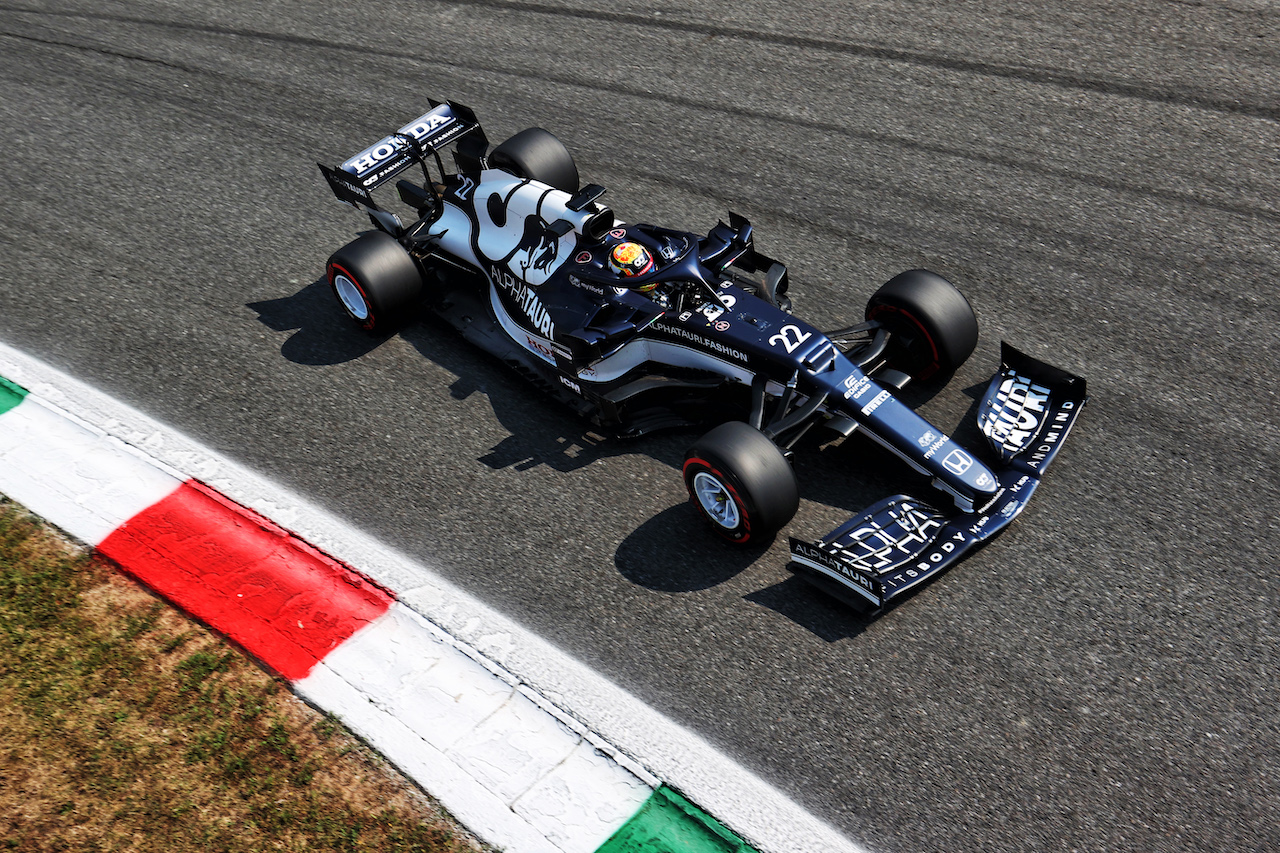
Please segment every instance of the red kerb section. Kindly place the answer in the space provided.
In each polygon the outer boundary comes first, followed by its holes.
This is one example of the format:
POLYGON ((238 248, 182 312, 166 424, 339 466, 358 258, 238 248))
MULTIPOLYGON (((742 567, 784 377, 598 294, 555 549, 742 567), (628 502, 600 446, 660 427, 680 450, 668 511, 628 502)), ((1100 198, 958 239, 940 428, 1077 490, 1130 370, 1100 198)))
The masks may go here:
POLYGON ((140 581, 240 645, 271 668, 292 681, 305 677, 318 661, 357 630, 386 612, 393 598, 387 591, 256 513, 233 502, 194 479, 113 531, 97 549, 140 581))

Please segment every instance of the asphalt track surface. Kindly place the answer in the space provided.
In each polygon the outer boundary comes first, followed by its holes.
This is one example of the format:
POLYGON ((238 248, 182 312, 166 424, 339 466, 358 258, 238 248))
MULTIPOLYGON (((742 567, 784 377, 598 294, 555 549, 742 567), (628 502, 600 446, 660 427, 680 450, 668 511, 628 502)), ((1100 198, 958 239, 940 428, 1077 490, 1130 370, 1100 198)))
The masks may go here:
MULTIPOLYGON (((874 851, 1259 850, 1280 848, 1279 585, 1280 413, 1273 376, 1280 359, 1280 12, 1270 2, 930 2, 672 3, 382 1, 355 3, 0 2, 0 148, 4 153, 0 337, 301 493, 437 570, 712 742, 874 851), (473 106, 495 141, 535 124, 561 135, 621 217, 702 231, 732 209, 754 220, 762 249, 789 262, 798 314, 832 325, 858 315, 868 292, 900 269, 926 265, 957 282, 976 306, 983 332, 977 353, 949 386, 916 391, 922 412, 949 431, 966 419, 1005 339, 1089 379, 1092 401, 1032 505, 1002 538, 871 622, 823 598, 786 573, 784 538, 766 549, 733 550, 710 538, 686 504, 677 469, 690 434, 623 443, 602 437, 433 320, 380 340, 347 327, 321 280, 324 258, 362 227, 359 217, 330 198, 313 161, 338 161, 424 111, 429 96, 473 106)), ((808 446, 796 464, 805 500, 788 532, 816 537, 881 496, 920 484, 867 441, 808 446)))

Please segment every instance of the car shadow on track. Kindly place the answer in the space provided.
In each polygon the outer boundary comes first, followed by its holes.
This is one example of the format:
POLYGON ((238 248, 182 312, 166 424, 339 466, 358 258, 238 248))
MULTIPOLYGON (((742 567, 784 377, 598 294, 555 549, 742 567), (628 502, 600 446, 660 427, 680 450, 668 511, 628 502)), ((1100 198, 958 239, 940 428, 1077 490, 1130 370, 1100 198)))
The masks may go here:
MULTIPOLYGON (((817 537, 841 521, 886 495, 901 465, 871 441, 860 437, 838 441, 829 438, 802 441, 796 449, 795 468, 805 502, 800 514, 769 543, 746 547, 725 543, 685 500, 642 523, 618 545, 614 562, 619 573, 635 584, 665 593, 694 593, 728 583, 749 570, 766 578, 759 587, 741 596, 747 602, 769 609, 830 644, 861 635, 874 618, 854 610, 788 573, 778 582, 779 570, 787 562, 787 536, 817 537), (818 504, 827 518, 815 517, 818 504)), ((670 454, 669 463, 677 475, 683 457, 681 444, 670 454)))
POLYGON ((246 304, 248 308, 257 312, 259 321, 276 332, 294 332, 281 347, 281 354, 291 362, 309 366, 335 365, 361 357, 379 346, 388 337, 363 334, 338 310, 326 279, 322 277, 290 296, 246 304))
POLYGON ((399 334, 425 358, 458 377, 448 388, 453 399, 464 400, 479 392, 485 396, 496 420, 508 434, 477 460, 492 469, 524 471, 543 466, 562 473, 575 472, 599 461, 619 456, 642 455, 679 469, 678 457, 691 439, 687 437, 675 446, 663 441, 664 436, 647 436, 641 439, 621 439, 599 429, 546 392, 541 391, 495 357, 468 342, 449 325, 433 316, 427 316, 399 334))
POLYGON ((822 593, 794 574, 783 581, 744 596, 745 600, 769 609, 788 619, 825 642, 834 643, 861 635, 876 617, 860 613, 822 593))
POLYGON ((615 566, 622 575, 635 584, 660 592, 683 593, 704 590, 725 583, 749 567, 762 556, 764 549, 736 547, 717 538, 705 528, 705 523, 685 501, 659 513, 643 523, 620 543, 615 555, 615 566))
MULTIPOLYGON (((620 574, 639 586, 664 593, 694 593, 727 583, 764 559, 772 561, 771 546, 740 547, 725 543, 708 530, 705 523, 685 502, 660 513, 642 524, 618 546, 615 556, 615 565, 620 574)), ((835 642, 857 636, 864 631, 870 620, 818 591, 795 576, 741 596, 745 600, 773 611, 827 642, 835 642)))
POLYGON ((465 341, 450 325, 425 312, 397 332, 373 335, 359 331, 340 310, 323 276, 290 296, 246 304, 264 325, 277 332, 293 332, 281 346, 281 354, 291 362, 308 366, 330 366, 361 358, 398 334, 424 357, 458 377, 448 388, 453 399, 463 400, 480 391, 491 399, 495 416, 512 433, 479 460, 491 468, 525 470, 542 464, 567 473, 590 464, 599 458, 642 450, 641 444, 614 441, 591 430, 587 424, 526 384, 497 360, 465 341))

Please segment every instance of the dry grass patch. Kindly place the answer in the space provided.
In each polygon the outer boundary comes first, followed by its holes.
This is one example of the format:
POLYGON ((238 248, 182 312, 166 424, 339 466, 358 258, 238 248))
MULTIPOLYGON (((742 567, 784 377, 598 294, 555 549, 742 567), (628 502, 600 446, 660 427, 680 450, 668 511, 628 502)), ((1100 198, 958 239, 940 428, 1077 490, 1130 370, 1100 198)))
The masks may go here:
POLYGON ((484 849, 430 800, 333 721, 311 709, 242 654, 114 571, 55 535, 10 503, 0 503, 0 850, 45 851, 298 851, 361 850, 457 853, 484 849))

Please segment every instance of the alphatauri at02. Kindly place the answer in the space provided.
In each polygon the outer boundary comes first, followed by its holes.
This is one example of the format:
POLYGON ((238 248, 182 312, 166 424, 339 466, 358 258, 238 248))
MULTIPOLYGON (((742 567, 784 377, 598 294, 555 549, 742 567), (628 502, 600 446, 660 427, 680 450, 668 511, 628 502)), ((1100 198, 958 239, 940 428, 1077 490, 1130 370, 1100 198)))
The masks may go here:
POLYGON ((688 450, 682 473, 693 505, 722 537, 737 543, 768 542, 798 511, 799 489, 789 459, 799 438, 817 427, 845 436, 860 431, 931 481, 929 497, 898 494, 877 503, 816 541, 790 539, 790 568, 825 591, 863 610, 873 610, 935 574, 1008 525, 1027 503, 1086 402, 1086 381, 1003 345, 1002 361, 977 409, 978 426, 990 445, 983 461, 894 396, 909 382, 955 371, 974 350, 979 330, 971 305, 950 282, 924 269, 902 272, 874 292, 866 303, 865 322, 823 333, 791 312, 786 266, 754 249, 752 224, 733 213, 702 235, 618 220, 601 201, 604 187, 581 183, 574 160, 556 136, 532 127, 492 148, 473 112, 459 103, 432 103, 431 110, 334 167, 319 165, 337 198, 365 212, 375 227, 330 256, 327 277, 341 306, 357 325, 376 333, 394 329, 424 305, 456 327, 461 334, 603 428, 631 437, 664 427, 710 427, 688 450), (412 215, 396 215, 375 203, 374 192, 392 182, 412 215), (441 151, 453 151, 453 171, 445 167, 441 151))

